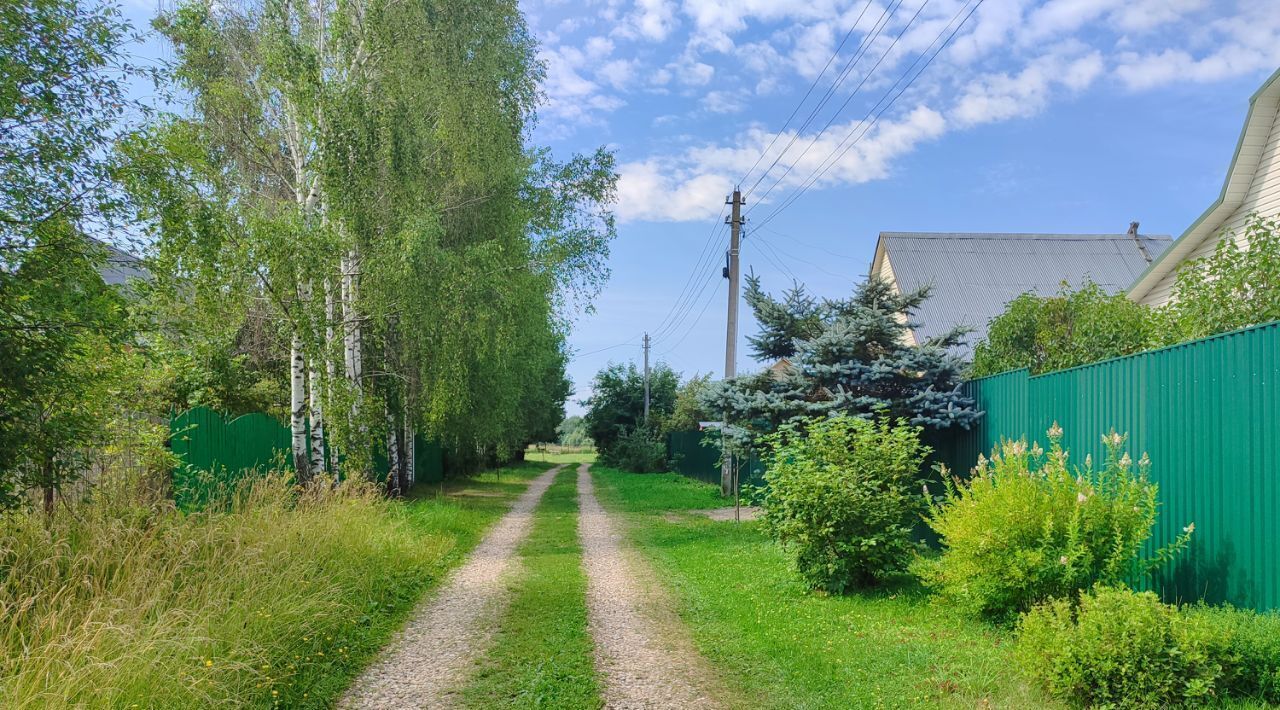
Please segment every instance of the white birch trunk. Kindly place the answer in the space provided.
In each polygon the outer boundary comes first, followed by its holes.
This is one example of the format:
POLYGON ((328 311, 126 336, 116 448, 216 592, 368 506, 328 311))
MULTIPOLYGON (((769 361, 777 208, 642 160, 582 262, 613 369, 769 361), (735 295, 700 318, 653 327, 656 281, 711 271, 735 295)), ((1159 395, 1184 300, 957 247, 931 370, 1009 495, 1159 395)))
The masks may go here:
POLYGON ((352 318, 351 322, 352 334, 352 347, 357 393, 361 393, 360 379, 363 373, 362 360, 362 324, 358 308, 361 270, 361 263, 357 249, 353 248, 349 250, 348 263, 351 270, 350 283, 350 292, 352 308, 352 318))
POLYGON ((306 393, 306 376, 305 359, 302 352, 302 344, 300 336, 295 332, 292 339, 290 364, 291 370, 291 424, 293 461, 297 479, 299 482, 309 479, 306 421, 307 402, 306 393))
MULTIPOLYGON (((335 339, 335 302, 331 280, 327 277, 323 283, 324 292, 325 326, 325 341, 324 354, 326 383, 334 383, 336 375, 336 366, 333 356, 333 350, 335 339)), ((332 473, 337 472, 336 448, 334 442, 330 442, 326 464, 326 470, 332 473)))
POLYGON ((405 454, 406 464, 405 488, 406 492, 413 487, 416 482, 416 433, 410 417, 406 412, 405 423, 405 446, 406 450, 405 454))
POLYGON ((400 488, 401 478, 401 466, 398 443, 399 432, 394 418, 389 408, 385 412, 387 427, 388 466, 387 487, 388 493, 393 496, 398 496, 401 492, 400 488))
POLYGON ((324 425, 321 392, 322 385, 319 370, 314 359, 310 359, 309 372, 310 398, 310 471, 312 475, 319 473, 326 470, 324 452, 324 425))

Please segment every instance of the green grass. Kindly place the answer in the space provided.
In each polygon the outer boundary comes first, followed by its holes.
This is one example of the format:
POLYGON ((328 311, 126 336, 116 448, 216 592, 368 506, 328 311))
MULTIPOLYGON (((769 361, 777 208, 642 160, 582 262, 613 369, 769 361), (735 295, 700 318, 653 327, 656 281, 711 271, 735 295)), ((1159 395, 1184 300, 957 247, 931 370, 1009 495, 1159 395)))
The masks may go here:
POLYGON ((59 511, 51 522, 37 514, 10 516, 0 533, 0 705, 5 708, 112 707, 328 707, 383 646, 423 594, 466 554, 529 478, 547 467, 528 464, 504 471, 500 483, 492 473, 402 502, 389 502, 367 488, 316 489, 298 499, 280 479, 259 480, 227 511, 183 515, 160 501, 142 502, 133 494, 103 488, 97 500, 59 511))
POLYGON ((576 467, 567 467, 561 471, 536 510, 531 534, 520 549, 523 571, 493 644, 463 691, 463 705, 474 708, 601 708, 600 690, 593 668, 592 644, 588 629, 585 601, 586 579, 581 566, 581 551, 577 535, 576 467))
POLYGON ((680 615, 691 631, 697 646, 742 697, 750 698, 752 708, 895 707, 973 707, 988 703, 996 707, 1043 707, 1053 705, 1027 687, 1011 664, 1008 633, 958 616, 930 603, 918 588, 910 584, 874 592, 835 597, 809 592, 798 580, 780 549, 763 534, 758 523, 715 522, 695 516, 667 519, 663 512, 725 506, 715 487, 670 475, 634 475, 607 469, 595 469, 599 494, 609 508, 626 513, 632 540, 653 563, 678 600, 680 615))
POLYGON ((732 498, 723 498, 716 486, 673 473, 636 474, 605 467, 593 466, 592 471, 597 481, 603 484, 597 491, 598 496, 611 507, 631 513, 648 513, 722 508, 733 504, 732 498))
POLYGON ((557 464, 582 463, 592 463, 596 461, 597 453, 593 451, 570 453, 541 452, 531 449, 526 451, 525 457, 527 461, 557 464))

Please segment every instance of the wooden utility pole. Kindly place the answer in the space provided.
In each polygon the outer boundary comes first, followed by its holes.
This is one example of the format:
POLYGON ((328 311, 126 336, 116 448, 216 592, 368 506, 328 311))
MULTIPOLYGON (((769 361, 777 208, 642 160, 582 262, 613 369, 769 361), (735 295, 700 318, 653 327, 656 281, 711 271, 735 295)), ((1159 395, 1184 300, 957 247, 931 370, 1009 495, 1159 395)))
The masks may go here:
MULTIPOLYGON (((741 231, 743 220, 741 212, 743 201, 740 190, 735 188, 730 200, 725 201, 731 205, 731 216, 725 220, 730 226, 730 242, 727 258, 726 277, 729 281, 725 365, 725 380, 736 377, 736 349, 738 325, 739 281, 739 258, 741 231)), ((724 455, 724 435, 722 430, 722 495, 730 495, 735 490, 732 456, 724 455)))
POLYGON ((644 422, 647 426, 649 420, 650 406, 650 367, 649 363, 650 341, 649 335, 645 333, 643 339, 644 365, 644 412, 643 416, 644 422))

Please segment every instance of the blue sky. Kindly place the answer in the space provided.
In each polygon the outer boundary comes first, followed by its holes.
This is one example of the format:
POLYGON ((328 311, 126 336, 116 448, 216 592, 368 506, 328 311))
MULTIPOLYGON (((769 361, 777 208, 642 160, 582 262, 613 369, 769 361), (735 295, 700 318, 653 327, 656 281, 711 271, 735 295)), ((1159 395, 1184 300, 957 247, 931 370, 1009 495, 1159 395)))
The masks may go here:
MULTIPOLYGON (((579 314, 570 344, 577 353, 569 368, 578 390, 568 410, 577 414, 593 373, 610 361, 639 360, 641 334, 654 333, 654 357, 687 374, 723 370, 726 282, 719 276, 728 237, 718 220, 725 196, 739 180, 750 193, 742 264, 778 290, 797 278, 819 295, 844 295, 866 274, 878 231, 1121 232, 1138 219, 1143 232, 1178 235, 1217 195, 1253 90, 1280 65, 1280 15, 1269 0, 984 0, 961 26, 975 0, 531 0, 521 3, 547 68, 546 99, 533 137, 562 156, 604 145, 615 151, 619 166, 619 235, 609 260, 613 275, 590 313, 579 314), (829 90, 830 98, 807 125, 803 121, 829 90), (906 83, 941 46, 941 51, 910 85, 906 83)), ((140 26, 155 10, 147 0, 126 9, 140 26)), ((739 371, 757 367, 739 345, 739 371)), ((744 306, 741 336, 756 328, 744 306)))

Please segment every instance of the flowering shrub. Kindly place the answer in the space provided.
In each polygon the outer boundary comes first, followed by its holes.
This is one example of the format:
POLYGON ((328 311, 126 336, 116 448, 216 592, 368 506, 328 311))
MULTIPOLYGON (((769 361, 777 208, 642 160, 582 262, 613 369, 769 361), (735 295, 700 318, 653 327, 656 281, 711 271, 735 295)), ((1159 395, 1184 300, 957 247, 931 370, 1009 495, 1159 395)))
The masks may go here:
POLYGON ((1179 613, 1177 608, 1161 603, 1155 593, 1100 587, 1081 596, 1078 606, 1071 600, 1059 599, 1034 609, 1021 618, 1015 656, 1026 673, 1055 697, 1086 706, 1137 708, 1160 708, 1202 702, 1213 696, 1223 669, 1217 660, 1220 637, 1204 618, 1179 613))
POLYGON ((805 420, 800 427, 786 426, 764 440, 767 492, 763 501, 767 531, 789 551, 801 576, 811 586, 840 594, 849 587, 869 585, 905 568, 910 556, 912 527, 923 507, 919 487, 919 469, 929 449, 919 442, 919 428, 885 421, 876 422, 842 415, 805 420))
MULTIPOLYGON (((1045 599, 1070 596, 1097 583, 1118 584, 1144 572, 1137 557, 1156 520, 1156 485, 1148 480, 1149 459, 1145 456, 1135 465, 1123 448, 1126 438, 1114 432, 1103 437, 1108 453, 1104 465, 1096 471, 1088 457, 1083 467, 1069 465, 1067 452, 1060 447, 1062 431, 1055 423, 1049 433, 1050 451, 1021 441, 1007 442, 988 460, 981 456, 972 478, 966 481, 944 475, 945 488, 939 501, 930 501, 926 520, 944 545, 941 555, 918 565, 922 581, 949 604, 996 621, 1007 621, 1045 599)), ((1192 529, 1190 525, 1179 540, 1156 555, 1155 564, 1161 563, 1186 543, 1192 529)))

